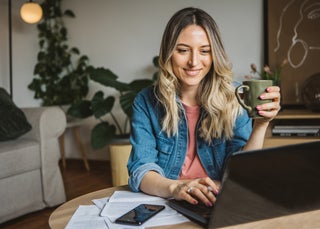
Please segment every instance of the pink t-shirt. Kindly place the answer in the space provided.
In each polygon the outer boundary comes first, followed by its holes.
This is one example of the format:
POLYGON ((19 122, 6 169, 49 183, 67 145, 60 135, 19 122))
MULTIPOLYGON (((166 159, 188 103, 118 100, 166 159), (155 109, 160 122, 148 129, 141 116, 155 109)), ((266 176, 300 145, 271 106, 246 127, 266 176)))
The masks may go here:
POLYGON ((197 122, 199 118, 200 112, 200 107, 198 106, 188 106, 184 104, 183 105, 184 107, 186 112, 188 127, 188 145, 186 157, 182 168, 181 174, 179 175, 179 179, 192 179, 206 177, 208 176, 201 163, 197 153, 196 142, 196 128, 197 122))

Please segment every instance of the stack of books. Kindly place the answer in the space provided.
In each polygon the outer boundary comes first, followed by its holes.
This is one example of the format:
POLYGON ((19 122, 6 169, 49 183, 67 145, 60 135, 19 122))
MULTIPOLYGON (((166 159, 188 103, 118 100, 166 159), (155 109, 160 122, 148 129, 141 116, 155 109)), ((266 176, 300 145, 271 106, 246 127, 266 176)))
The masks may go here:
POLYGON ((302 137, 309 136, 320 136, 320 126, 318 125, 275 125, 272 130, 272 135, 275 136, 298 136, 302 137))

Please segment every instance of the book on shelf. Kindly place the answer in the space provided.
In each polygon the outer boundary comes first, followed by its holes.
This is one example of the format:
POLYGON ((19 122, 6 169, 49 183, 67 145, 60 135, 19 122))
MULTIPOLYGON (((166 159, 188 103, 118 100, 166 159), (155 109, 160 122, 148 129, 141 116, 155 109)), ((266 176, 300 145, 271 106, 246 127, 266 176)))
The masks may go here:
POLYGON ((288 137, 294 136, 299 137, 315 137, 320 136, 320 132, 316 133, 274 133, 272 134, 273 136, 288 137))
POLYGON ((316 125, 277 125, 273 127, 272 131, 272 135, 275 136, 299 136, 303 137, 308 136, 320 136, 320 126, 316 125))
POLYGON ((320 129, 320 125, 276 125, 272 128, 275 129, 316 129, 314 128, 320 129))

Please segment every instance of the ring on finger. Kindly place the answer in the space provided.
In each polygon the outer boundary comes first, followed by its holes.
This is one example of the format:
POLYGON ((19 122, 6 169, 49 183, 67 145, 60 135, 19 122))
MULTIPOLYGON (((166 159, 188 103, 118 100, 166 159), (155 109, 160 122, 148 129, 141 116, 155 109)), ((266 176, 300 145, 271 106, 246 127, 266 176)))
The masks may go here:
POLYGON ((190 187, 187 189, 187 193, 190 194, 192 191, 193 187, 190 187))
POLYGON ((187 193, 190 194, 193 188, 194 187, 190 187, 187 189, 187 193))

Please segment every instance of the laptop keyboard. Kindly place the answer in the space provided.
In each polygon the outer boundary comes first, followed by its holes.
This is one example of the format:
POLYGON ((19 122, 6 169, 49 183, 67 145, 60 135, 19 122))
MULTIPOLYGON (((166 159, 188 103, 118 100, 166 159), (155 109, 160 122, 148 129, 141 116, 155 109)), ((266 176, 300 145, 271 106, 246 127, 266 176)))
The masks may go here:
POLYGON ((213 207, 208 207, 202 203, 200 203, 196 205, 191 204, 186 201, 181 201, 173 199, 170 199, 169 201, 169 205, 176 210, 181 213, 191 218, 206 224, 208 221, 210 217, 213 207))

